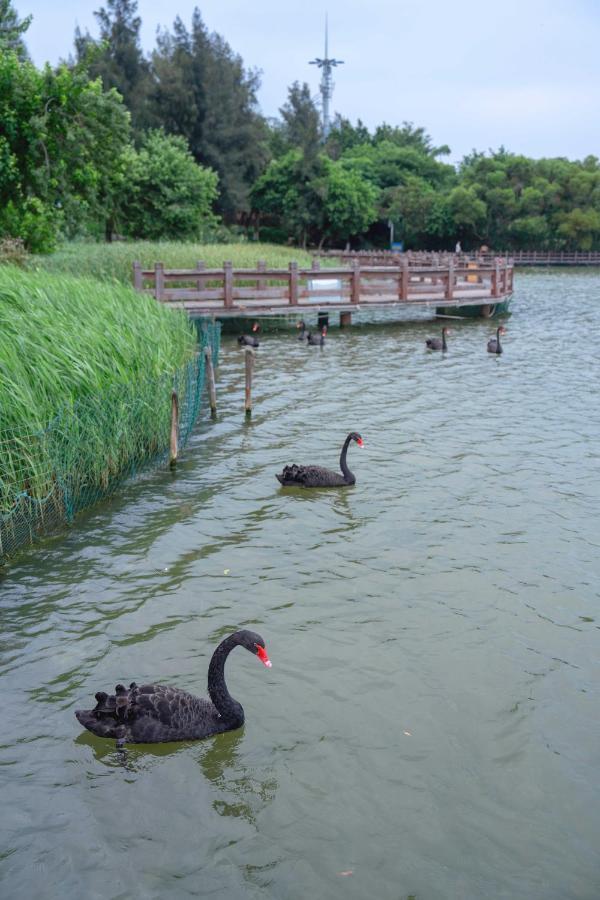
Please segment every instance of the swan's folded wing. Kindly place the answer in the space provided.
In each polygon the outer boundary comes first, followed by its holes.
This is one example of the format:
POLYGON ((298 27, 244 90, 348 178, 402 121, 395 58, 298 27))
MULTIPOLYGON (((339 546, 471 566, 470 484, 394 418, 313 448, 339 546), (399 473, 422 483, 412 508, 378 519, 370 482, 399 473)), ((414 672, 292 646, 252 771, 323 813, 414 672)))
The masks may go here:
POLYGON ((130 702, 127 715, 129 721, 138 720, 144 717, 148 717, 157 721, 167 727, 182 731, 199 719, 209 716, 214 716, 215 711, 212 703, 180 689, 169 686, 157 684, 148 684, 140 686, 129 692, 130 702))

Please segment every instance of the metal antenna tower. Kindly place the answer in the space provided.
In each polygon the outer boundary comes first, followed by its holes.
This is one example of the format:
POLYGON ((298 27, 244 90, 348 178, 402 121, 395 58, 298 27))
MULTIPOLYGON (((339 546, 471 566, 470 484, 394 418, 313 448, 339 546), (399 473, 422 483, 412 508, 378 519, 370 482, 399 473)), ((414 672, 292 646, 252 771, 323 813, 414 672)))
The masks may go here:
POLYGON ((334 85, 332 74, 332 69, 345 62, 328 57, 328 19, 326 14, 325 33, 325 54, 324 58, 316 58, 308 64, 316 65, 322 70, 322 74, 320 86, 320 92, 322 97, 323 129, 324 138, 327 139, 330 129, 329 103, 332 98, 334 85))

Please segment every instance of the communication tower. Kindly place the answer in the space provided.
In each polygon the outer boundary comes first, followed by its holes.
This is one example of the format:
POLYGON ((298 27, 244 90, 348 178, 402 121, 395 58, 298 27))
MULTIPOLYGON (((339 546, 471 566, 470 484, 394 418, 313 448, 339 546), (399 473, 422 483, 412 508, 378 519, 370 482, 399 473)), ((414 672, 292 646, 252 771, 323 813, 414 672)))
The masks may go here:
POLYGON ((324 58, 316 58, 308 64, 315 65, 322 70, 321 82, 319 88, 322 98, 323 133, 326 140, 330 130, 330 100, 332 99, 334 84, 332 74, 332 69, 345 62, 328 57, 328 21, 326 15, 325 32, 325 54, 324 58))

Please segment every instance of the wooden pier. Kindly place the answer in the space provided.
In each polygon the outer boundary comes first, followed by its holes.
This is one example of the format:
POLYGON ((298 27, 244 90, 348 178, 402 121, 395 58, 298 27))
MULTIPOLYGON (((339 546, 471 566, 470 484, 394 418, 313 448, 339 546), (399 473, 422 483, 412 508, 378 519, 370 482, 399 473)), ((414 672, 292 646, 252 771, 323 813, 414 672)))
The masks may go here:
POLYGON ((350 251, 341 250, 337 251, 330 250, 320 252, 319 258, 328 258, 347 263, 357 260, 363 265, 401 265, 403 261, 408 263, 409 267, 434 265, 445 265, 453 258, 456 266, 466 266, 470 261, 492 266, 496 260, 507 261, 515 267, 580 266, 600 266, 600 251, 504 251, 480 253, 462 253, 423 251, 410 251, 402 252, 390 250, 350 251))
POLYGON ((201 262, 193 269, 166 269, 162 263, 156 263, 153 269, 143 269, 138 262, 133 265, 133 283, 138 291, 152 294, 159 302, 188 311, 192 315, 244 316, 293 314, 308 310, 350 313, 354 310, 409 306, 453 308, 482 306, 482 315, 489 315, 490 307, 509 301, 513 290, 513 266, 507 261, 457 263, 451 258, 427 265, 410 264, 406 259, 399 265, 363 265, 360 259, 353 259, 349 266, 321 268, 317 259, 310 268, 300 268, 292 261, 286 269, 269 269, 260 261, 255 269, 244 268, 234 269, 232 263, 226 261, 222 269, 205 269, 201 262))

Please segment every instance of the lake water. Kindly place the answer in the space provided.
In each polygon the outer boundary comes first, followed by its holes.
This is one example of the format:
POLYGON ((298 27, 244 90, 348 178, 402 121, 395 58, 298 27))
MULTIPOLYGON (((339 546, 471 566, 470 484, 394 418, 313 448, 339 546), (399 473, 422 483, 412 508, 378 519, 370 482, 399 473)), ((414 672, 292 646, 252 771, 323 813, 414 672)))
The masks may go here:
POLYGON ((252 422, 243 419, 243 356, 233 338, 224 338, 219 377, 219 420, 211 424, 205 413, 176 473, 160 472, 128 486, 118 497, 79 517, 73 530, 39 545, 9 565, 0 580, 1 824, 0 894, 6 898, 257 898, 335 900, 483 900, 596 900, 600 895, 600 736, 599 661, 600 484, 599 415, 600 280, 595 272, 519 273, 502 358, 485 353, 491 322, 453 322, 448 355, 425 353, 424 339, 440 331, 433 321, 332 330, 325 349, 308 348, 289 334, 265 335, 257 355, 252 422), (244 729, 197 743, 131 746, 124 758, 110 742, 83 732, 72 712, 119 682, 158 680, 204 694, 209 655, 223 636, 244 624, 263 635, 274 667, 268 670, 240 648, 227 661, 228 686, 247 712, 244 729), (336 466, 342 440, 349 430, 359 430, 367 445, 348 454, 358 484, 344 491, 283 491, 273 474, 293 460, 336 466))

